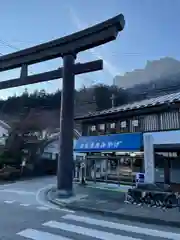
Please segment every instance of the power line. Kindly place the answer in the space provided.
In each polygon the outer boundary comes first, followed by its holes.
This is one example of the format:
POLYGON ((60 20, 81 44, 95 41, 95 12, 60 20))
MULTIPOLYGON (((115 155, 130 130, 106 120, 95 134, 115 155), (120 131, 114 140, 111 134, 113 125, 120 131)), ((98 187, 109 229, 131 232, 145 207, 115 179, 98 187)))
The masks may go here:
POLYGON ((15 50, 20 50, 20 49, 13 45, 12 45, 1 39, 0 38, 0 43, 1 43, 5 46, 6 46, 15 50))
MULTIPOLYGON (((7 42, 1 39, 0 38, 0 43, 5 46, 18 51, 21 50, 21 49, 11 44, 10 44, 7 42)), ((29 73, 34 74, 32 71, 29 71, 29 73)), ((4 54, 3 55, 0 51, 0 55, 3 56, 4 54)), ((49 81, 48 83, 50 83, 49 81)))

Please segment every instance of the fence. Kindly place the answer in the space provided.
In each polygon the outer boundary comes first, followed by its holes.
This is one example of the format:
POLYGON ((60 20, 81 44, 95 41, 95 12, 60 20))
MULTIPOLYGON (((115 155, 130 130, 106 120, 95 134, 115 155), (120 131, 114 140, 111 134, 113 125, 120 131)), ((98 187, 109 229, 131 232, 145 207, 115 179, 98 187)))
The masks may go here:
POLYGON ((169 208, 173 208, 180 207, 180 196, 178 193, 172 192, 170 188, 166 186, 161 187, 156 185, 139 184, 136 188, 129 189, 127 193, 126 192, 125 203, 128 203, 140 205, 146 205, 150 207, 169 208))

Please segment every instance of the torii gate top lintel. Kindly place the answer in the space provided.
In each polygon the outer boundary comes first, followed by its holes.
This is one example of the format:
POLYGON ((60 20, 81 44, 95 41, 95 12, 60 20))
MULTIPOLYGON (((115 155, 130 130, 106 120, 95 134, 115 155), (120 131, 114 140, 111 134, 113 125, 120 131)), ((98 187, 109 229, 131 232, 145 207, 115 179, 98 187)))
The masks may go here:
POLYGON ((75 33, 52 41, 22 50, 9 54, 0 57, 0 72, 20 67, 24 64, 29 65, 56 58, 61 57, 70 53, 74 52, 75 54, 82 51, 104 44, 108 42, 116 39, 118 32, 123 30, 125 24, 124 15, 120 14, 108 20, 81 31, 75 33))

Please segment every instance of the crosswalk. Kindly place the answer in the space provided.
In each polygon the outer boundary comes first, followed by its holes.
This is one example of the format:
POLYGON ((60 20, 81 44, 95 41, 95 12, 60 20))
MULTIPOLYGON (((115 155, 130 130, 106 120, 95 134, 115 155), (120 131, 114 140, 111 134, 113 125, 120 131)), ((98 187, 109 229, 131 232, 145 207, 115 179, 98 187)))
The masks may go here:
POLYGON ((90 240, 94 239, 105 240, 141 240, 150 239, 148 240, 155 239, 163 239, 180 240, 180 233, 170 232, 136 226, 127 225, 122 223, 106 221, 101 219, 94 218, 72 214, 62 215, 58 221, 54 220, 47 221, 41 224, 41 225, 38 229, 28 228, 21 231, 16 234, 20 238, 18 239, 43 240, 83 240, 81 239, 90 240))

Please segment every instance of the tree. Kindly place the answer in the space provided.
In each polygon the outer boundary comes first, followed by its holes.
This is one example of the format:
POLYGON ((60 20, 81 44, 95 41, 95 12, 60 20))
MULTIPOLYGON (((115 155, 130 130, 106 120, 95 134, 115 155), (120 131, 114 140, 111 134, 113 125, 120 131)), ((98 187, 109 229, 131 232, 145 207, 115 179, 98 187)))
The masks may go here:
POLYGON ((6 141, 5 147, 3 153, 1 157, 2 160, 3 158, 3 163, 10 164, 8 165, 14 164, 18 166, 22 163, 22 159, 26 154, 27 161, 32 163, 30 164, 35 165, 38 159, 37 159, 39 155, 43 150, 44 143, 47 141, 47 135, 42 134, 47 130, 48 126, 48 119, 46 116, 45 121, 42 117, 41 114, 37 114, 36 110, 32 110, 26 115, 28 116, 22 116, 21 119, 12 126, 12 128, 6 141))
POLYGON ((99 111, 109 108, 111 108, 112 104, 111 103, 111 98, 112 94, 110 88, 108 86, 104 85, 96 85, 94 88, 94 93, 95 99, 97 106, 97 110, 99 111))

